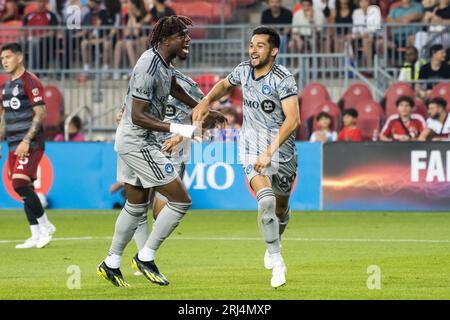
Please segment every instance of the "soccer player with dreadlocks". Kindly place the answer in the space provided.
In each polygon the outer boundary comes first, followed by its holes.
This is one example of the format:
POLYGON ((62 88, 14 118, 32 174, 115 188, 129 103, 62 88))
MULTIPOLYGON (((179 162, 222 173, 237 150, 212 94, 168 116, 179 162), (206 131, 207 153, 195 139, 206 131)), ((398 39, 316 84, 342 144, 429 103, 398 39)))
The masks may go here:
POLYGON ((124 182, 127 200, 116 222, 114 235, 108 256, 97 268, 97 273, 117 286, 128 286, 120 271, 120 260, 125 248, 132 238, 142 218, 147 212, 149 205, 149 190, 152 188, 167 199, 166 205, 162 208, 145 245, 134 257, 132 261, 133 267, 143 273, 147 279, 153 283, 165 286, 170 283, 158 269, 154 261, 156 252, 164 241, 177 226, 191 205, 191 199, 172 162, 161 152, 157 137, 159 132, 170 132, 190 139, 198 129, 194 125, 163 122, 167 102, 169 95, 193 108, 198 104, 175 80, 175 69, 170 65, 175 58, 185 60, 189 53, 190 38, 187 27, 193 24, 189 18, 182 16, 171 16, 160 19, 150 35, 150 49, 143 53, 135 66, 129 83, 123 116, 116 133, 115 149, 118 155, 118 180, 124 182))

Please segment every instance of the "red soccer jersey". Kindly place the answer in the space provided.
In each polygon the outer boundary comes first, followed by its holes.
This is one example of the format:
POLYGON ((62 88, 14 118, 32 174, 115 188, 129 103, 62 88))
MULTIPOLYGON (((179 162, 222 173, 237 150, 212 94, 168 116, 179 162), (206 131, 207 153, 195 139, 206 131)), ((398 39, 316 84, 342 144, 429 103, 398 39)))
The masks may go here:
POLYGON ((338 137, 338 141, 351 141, 355 142, 362 141, 362 137, 360 129, 355 127, 353 128, 344 127, 339 133, 338 137))
POLYGON ((408 136, 412 139, 417 138, 423 130, 425 126, 425 121, 421 115, 416 114, 412 114, 408 123, 402 122, 399 115, 397 114, 389 117, 386 122, 382 130, 381 134, 398 142, 402 136, 408 136))
MULTIPOLYGON (((54 26, 58 24, 55 14, 49 11, 44 11, 46 12, 32 12, 27 15, 24 19, 24 25, 31 27, 41 27, 54 26)), ((52 30, 34 29, 36 30, 32 30, 32 34, 35 38, 52 30)))

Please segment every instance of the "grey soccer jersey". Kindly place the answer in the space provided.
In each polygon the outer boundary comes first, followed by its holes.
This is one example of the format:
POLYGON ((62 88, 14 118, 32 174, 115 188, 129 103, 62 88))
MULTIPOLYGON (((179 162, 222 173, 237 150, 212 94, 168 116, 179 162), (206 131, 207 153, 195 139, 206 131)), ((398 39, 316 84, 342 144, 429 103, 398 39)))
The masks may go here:
POLYGON ((164 120, 165 105, 168 99, 170 92, 172 78, 174 74, 174 68, 168 65, 153 47, 142 54, 133 70, 129 84, 128 91, 125 100, 125 109, 116 133, 115 150, 120 154, 124 154, 133 151, 140 150, 147 146, 157 145, 157 132, 153 132, 132 123, 131 113, 132 98, 145 101, 149 103, 149 107, 146 111, 147 114, 160 120, 164 120))
MULTIPOLYGON (((165 122, 184 124, 192 124, 192 108, 180 101, 169 95, 166 105, 164 121, 165 122)), ((176 78, 177 83, 184 89, 186 93, 194 99, 194 100, 199 101, 204 97, 204 95, 197 83, 189 77, 177 70, 174 70, 174 74, 176 78)), ((174 135, 171 133, 159 132, 157 136, 157 141, 161 144, 171 136, 174 135)))
MULTIPOLYGON (((239 150, 240 158, 255 158, 265 151, 272 142, 279 130, 285 118, 281 104, 284 99, 298 94, 297 86, 294 78, 290 72, 284 67, 275 63, 269 73, 263 77, 255 79, 253 68, 248 60, 237 66, 228 77, 228 81, 233 85, 242 87, 243 95, 243 124, 239 134, 239 150)), ((277 154, 274 154, 273 159, 280 162, 287 162, 296 154, 295 137, 294 132, 280 147, 277 154)))

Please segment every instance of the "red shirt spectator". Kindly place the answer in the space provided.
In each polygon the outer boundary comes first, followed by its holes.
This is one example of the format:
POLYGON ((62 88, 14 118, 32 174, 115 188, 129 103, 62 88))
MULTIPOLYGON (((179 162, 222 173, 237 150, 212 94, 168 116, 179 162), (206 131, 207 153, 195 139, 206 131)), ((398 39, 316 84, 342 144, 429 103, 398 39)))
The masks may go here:
POLYGON ((425 122, 422 116, 418 114, 412 114, 408 122, 404 122, 398 114, 389 117, 385 125, 382 130, 381 134, 390 139, 394 141, 415 140, 420 134, 423 130, 425 126, 425 122))
POLYGON ((18 19, 19 17, 18 7, 16 1, 12 0, 0 0, 0 23, 18 19))
MULTIPOLYGON (((39 5, 37 10, 28 14, 25 18, 23 22, 24 26, 35 27, 39 27, 54 26, 58 24, 58 21, 56 15, 50 11, 46 9, 45 4, 46 6, 46 1, 40 0, 38 3, 39 5)), ((37 29, 32 31, 33 37, 36 37, 48 35, 52 31, 48 30, 41 30, 37 29)))
POLYGON ((338 137, 338 141, 343 141, 347 142, 351 141, 354 142, 362 141, 362 137, 360 129, 356 127, 344 127, 339 133, 338 137))

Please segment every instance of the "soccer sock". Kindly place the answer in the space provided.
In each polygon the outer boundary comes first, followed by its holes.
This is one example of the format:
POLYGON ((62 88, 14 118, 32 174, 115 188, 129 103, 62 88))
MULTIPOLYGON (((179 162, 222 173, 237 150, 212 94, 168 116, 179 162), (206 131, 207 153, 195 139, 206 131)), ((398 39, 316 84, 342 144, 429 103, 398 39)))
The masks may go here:
POLYGON ((143 249, 139 251, 138 259, 142 261, 150 261, 154 260, 155 253, 163 242, 172 232, 178 225, 180 221, 189 208, 191 203, 168 202, 161 211, 158 217, 153 225, 152 231, 143 249))
POLYGON ((28 208, 29 212, 39 221, 39 218, 44 214, 44 210, 41 203, 39 198, 35 192, 33 187, 29 181, 21 179, 13 179, 12 183, 15 191, 21 197, 24 202, 24 206, 28 208))
POLYGON ((45 212, 44 212, 42 216, 38 218, 37 219, 38 222, 40 226, 48 226, 50 225, 50 221, 49 221, 47 216, 45 212))
POLYGON ((279 224, 278 219, 275 212, 276 203, 276 199, 272 189, 270 188, 263 188, 256 194, 258 202, 258 222, 261 232, 266 243, 266 248, 270 254, 278 253, 280 252, 279 229, 279 224))
POLYGON ((288 207, 281 217, 278 218, 279 222, 279 235, 281 239, 281 236, 284 232, 289 222, 291 213, 290 208, 291 207, 288 207))
POLYGON ((147 214, 144 214, 141 218, 140 223, 139 221, 138 226, 134 234, 134 239, 136 243, 138 250, 140 250, 144 247, 149 235, 149 231, 147 219, 147 214))
POLYGON ((40 230, 39 229, 39 225, 37 224, 32 224, 34 225, 30 225, 30 229, 32 237, 32 239, 37 240, 39 239, 40 230))
POLYGON ((36 225, 38 228, 38 222, 30 208, 26 205, 24 203, 24 210, 26 214, 26 216, 30 226, 36 225))
POLYGON ((112 268, 118 268, 120 265, 120 256, 122 256, 124 249, 131 240, 141 220, 142 215, 146 214, 149 203, 137 204, 132 204, 126 201, 125 205, 121 211, 116 221, 114 234, 108 257, 105 259, 105 263, 112 268))

